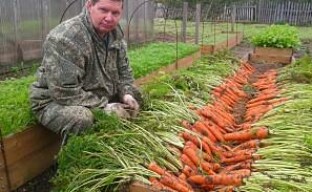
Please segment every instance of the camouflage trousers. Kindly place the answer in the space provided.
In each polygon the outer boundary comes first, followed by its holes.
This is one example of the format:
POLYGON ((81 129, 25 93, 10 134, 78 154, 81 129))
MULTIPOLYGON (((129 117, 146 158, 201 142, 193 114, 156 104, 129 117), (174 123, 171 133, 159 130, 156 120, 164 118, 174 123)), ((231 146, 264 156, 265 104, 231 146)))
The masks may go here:
POLYGON ((61 135, 64 140, 68 133, 77 134, 81 133, 86 129, 91 127, 94 121, 93 113, 88 108, 80 106, 65 106, 57 104, 52 102, 43 109, 35 113, 40 123, 49 129, 61 135))

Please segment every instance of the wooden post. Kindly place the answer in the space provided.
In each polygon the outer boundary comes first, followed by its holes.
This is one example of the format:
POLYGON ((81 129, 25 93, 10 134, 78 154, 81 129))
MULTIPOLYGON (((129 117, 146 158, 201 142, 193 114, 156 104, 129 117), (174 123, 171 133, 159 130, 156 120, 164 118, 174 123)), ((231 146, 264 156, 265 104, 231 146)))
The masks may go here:
POLYGON ((231 32, 234 32, 235 30, 236 16, 236 6, 235 3, 232 7, 232 17, 231 28, 231 32))
POLYGON ((198 44, 199 42, 199 31, 201 19, 201 5, 202 4, 198 3, 196 5, 196 21, 195 36, 195 44, 198 44))
POLYGON ((3 192, 10 192, 11 190, 11 183, 9 179, 10 178, 8 169, 7 164, 7 159, 4 144, 4 140, 2 132, 2 128, 0 126, 0 150, 0 170, 4 170, 2 171, 0 171, 0 191, 3 192))
POLYGON ((42 45, 45 38, 48 33, 49 29, 49 21, 50 19, 48 17, 48 7, 47 0, 42 0, 40 1, 41 3, 41 15, 42 27, 41 25, 42 34, 41 32, 42 38, 42 45))
POLYGON ((188 10, 188 2, 184 2, 183 5, 183 17, 182 21, 181 34, 181 40, 182 42, 186 42, 186 30, 187 26, 188 10))
POLYGON ((15 58, 15 62, 19 61, 18 60, 19 45, 20 39, 21 41, 20 36, 20 21, 19 6, 20 8, 19 4, 19 0, 14 0, 13 3, 13 12, 14 18, 13 16, 14 20, 14 31, 15 47, 15 54, 14 52, 15 58))

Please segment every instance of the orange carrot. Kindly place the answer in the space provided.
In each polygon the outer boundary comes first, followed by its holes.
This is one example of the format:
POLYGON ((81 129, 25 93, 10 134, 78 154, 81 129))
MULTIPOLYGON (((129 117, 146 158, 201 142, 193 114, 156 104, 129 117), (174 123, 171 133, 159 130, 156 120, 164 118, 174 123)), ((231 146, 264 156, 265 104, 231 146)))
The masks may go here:
POLYGON ((221 158, 221 162, 227 164, 235 163, 237 162, 244 161, 250 159, 254 158, 253 157, 253 154, 251 153, 243 153, 245 154, 241 154, 228 158, 221 158))
POLYGON ((148 167, 148 169, 160 175, 162 175, 166 174, 166 173, 165 169, 164 169, 159 166, 158 166, 156 162, 151 162, 148 167))
POLYGON ((221 168, 220 164, 216 163, 209 163, 204 161, 201 163, 201 167, 206 171, 206 170, 219 171, 220 167, 221 168))
POLYGON ((258 139, 255 139, 247 141, 243 143, 242 143, 234 148, 233 147, 233 151, 236 151, 246 149, 254 149, 259 147, 260 145, 260 140, 258 139))
POLYGON ((224 139, 227 141, 238 141, 242 142, 243 141, 247 141, 253 139, 263 139, 269 136, 269 130, 265 127, 261 127, 256 129, 250 130, 245 130, 237 132, 229 133, 224 135, 224 139))
POLYGON ((228 151, 223 152, 224 157, 229 158, 241 155, 248 153, 254 153, 255 151, 255 149, 244 149, 244 150, 228 151))
POLYGON ((182 172, 187 176, 185 177, 189 177, 189 176, 198 174, 198 173, 196 169, 192 169, 190 166, 186 165, 185 165, 183 169, 182 168, 182 172))
POLYGON ((239 162, 235 164, 229 165, 222 168, 224 169, 220 172, 223 173, 227 173, 234 170, 247 169, 249 169, 249 171, 252 167, 252 160, 247 160, 245 161, 239 162))
POLYGON ((217 127, 212 125, 212 124, 207 123, 207 120, 206 122, 205 120, 204 125, 206 128, 207 129, 211 130, 210 131, 218 141, 223 142, 224 142, 223 134, 221 133, 217 127))
POLYGON ((202 175, 198 175, 190 176, 188 179, 189 182, 199 185, 229 185, 238 186, 242 185, 243 180, 242 179, 243 177, 239 175, 231 175, 221 174, 218 174, 214 175, 210 175, 206 176, 202 175))
POLYGON ((212 160, 212 155, 210 154, 208 154, 198 148, 193 142, 189 141, 188 140, 185 144, 185 147, 189 147, 193 149, 196 152, 197 156, 198 156, 205 160, 210 161, 212 160))
POLYGON ((183 164, 188 166, 189 167, 193 170, 196 170, 197 168, 197 167, 193 161, 191 161, 191 160, 186 154, 182 154, 180 158, 183 164))
POLYGON ((171 192, 179 192, 171 188, 166 186, 159 182, 156 178, 152 177, 149 179, 149 180, 154 188, 158 189, 156 190, 171 192))
POLYGON ((202 159, 199 158, 196 151, 190 147, 185 146, 183 149, 183 153, 197 166, 199 165, 202 160, 202 159))
POLYGON ((190 134, 186 132, 184 132, 183 131, 182 136, 185 141, 189 141, 193 142, 196 146, 200 148, 202 147, 207 154, 211 156, 212 155, 211 151, 209 147, 205 142, 201 142, 197 137, 190 134))
POLYGON ((160 183, 164 184, 164 185, 169 187, 180 192, 189 192, 194 191, 185 186, 180 182, 178 182, 177 178, 172 177, 167 175, 163 175, 160 179, 160 183))
POLYGON ((187 176, 183 173, 182 173, 177 177, 182 180, 186 180, 187 178, 187 176))
POLYGON ((251 174, 251 170, 249 169, 240 169, 238 170, 234 170, 229 172, 228 174, 235 175, 239 175, 243 177, 249 177, 251 174))

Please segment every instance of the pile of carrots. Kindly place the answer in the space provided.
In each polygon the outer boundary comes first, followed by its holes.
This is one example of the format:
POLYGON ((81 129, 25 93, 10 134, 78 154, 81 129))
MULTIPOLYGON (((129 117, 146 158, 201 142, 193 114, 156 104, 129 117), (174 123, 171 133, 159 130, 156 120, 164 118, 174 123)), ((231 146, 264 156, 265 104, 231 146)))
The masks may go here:
POLYGON ((262 75, 258 75, 257 81, 253 83, 249 82, 250 77, 255 73, 255 68, 247 62, 241 64, 240 68, 235 75, 229 78, 222 84, 214 89, 212 93, 215 99, 213 104, 209 104, 199 109, 193 109, 199 115, 200 119, 193 123, 183 121, 182 125, 188 130, 180 134, 184 141, 184 147, 180 149, 180 158, 183 168, 178 172, 172 172, 161 167, 154 162, 150 163, 148 168, 159 175, 159 177, 151 177, 150 181, 154 187, 161 191, 176 192, 211 191, 232 191, 236 188, 244 184, 244 179, 250 176, 253 169, 252 164, 261 157, 255 153, 260 146, 261 140, 269 137, 269 129, 266 127, 253 127, 252 124, 259 120, 263 115, 274 107, 283 103, 287 99, 283 98, 278 98, 279 92, 276 80, 277 72, 273 70, 268 71, 262 75), (237 122, 234 116, 234 108, 240 100, 246 102, 246 112, 243 122, 237 122), (256 89, 258 94, 252 98, 243 91, 244 85, 251 85, 256 89))

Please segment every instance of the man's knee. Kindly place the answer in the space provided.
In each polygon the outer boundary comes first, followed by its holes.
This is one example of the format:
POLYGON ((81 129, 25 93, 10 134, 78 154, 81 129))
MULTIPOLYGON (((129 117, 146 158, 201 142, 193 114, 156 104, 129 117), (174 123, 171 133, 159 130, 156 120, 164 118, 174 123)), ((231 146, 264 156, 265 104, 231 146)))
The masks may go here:
POLYGON ((86 129, 92 126, 94 119, 92 112, 88 108, 80 106, 63 106, 53 103, 49 104, 44 110, 38 113, 38 120, 45 126, 49 129, 57 133, 62 133, 60 134, 68 133, 72 133, 77 134, 82 132, 86 129))
POLYGON ((67 127, 65 126, 64 128, 69 130, 65 130, 71 133, 75 133, 75 134, 83 132, 86 129, 91 127, 94 121, 94 117, 92 113, 88 108, 80 106, 74 106, 70 108, 72 109, 68 109, 70 113, 71 114, 66 115, 67 120, 64 121, 69 122, 67 127))

